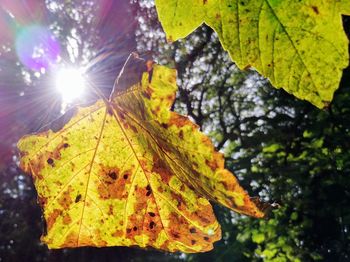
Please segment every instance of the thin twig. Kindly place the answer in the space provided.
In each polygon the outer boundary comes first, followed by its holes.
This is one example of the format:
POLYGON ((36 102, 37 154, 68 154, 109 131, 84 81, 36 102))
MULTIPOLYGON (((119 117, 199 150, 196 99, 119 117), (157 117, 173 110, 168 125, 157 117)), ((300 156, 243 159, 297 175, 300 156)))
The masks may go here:
POLYGON ((110 103, 113 97, 113 93, 114 95, 117 86, 119 82, 119 80, 123 74, 124 72, 124 70, 127 64, 130 60, 131 57, 138 58, 139 58, 139 56, 136 52, 132 52, 128 57, 125 62, 122 68, 119 73, 117 78, 115 80, 112 91, 110 94, 109 99, 109 101, 110 103))

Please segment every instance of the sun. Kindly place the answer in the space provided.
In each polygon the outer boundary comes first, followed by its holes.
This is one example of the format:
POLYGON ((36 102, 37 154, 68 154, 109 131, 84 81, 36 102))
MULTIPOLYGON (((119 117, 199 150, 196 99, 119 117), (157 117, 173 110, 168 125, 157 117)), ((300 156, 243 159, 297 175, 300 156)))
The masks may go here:
POLYGON ((82 96, 86 88, 87 82, 82 69, 78 68, 61 68, 57 73, 55 80, 55 85, 57 90, 61 95, 64 103, 70 103, 82 96))

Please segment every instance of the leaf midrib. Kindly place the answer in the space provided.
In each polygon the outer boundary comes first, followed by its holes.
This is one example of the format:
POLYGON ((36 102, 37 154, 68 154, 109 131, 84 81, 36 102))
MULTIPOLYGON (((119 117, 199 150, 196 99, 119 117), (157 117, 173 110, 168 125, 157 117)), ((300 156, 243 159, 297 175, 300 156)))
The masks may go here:
POLYGON ((84 203, 82 208, 81 217, 80 221, 79 226, 77 241, 77 246, 79 246, 80 237, 82 224, 84 216, 86 203, 86 199, 88 191, 90 180, 92 168, 94 164, 94 162, 100 143, 103 132, 105 126, 108 109, 106 106, 104 116, 101 127, 98 139, 96 143, 96 148, 95 148, 89 168, 85 191, 84 196, 84 203))

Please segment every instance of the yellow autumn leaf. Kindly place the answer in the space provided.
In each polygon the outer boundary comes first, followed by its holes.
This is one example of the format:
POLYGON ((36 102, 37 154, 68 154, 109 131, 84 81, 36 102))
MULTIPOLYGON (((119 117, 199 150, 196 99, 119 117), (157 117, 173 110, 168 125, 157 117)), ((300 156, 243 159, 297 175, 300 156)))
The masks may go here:
POLYGON ((169 40, 174 41, 187 36, 203 23, 215 30, 224 49, 228 51, 233 61, 242 69, 253 67, 262 75, 268 78, 276 88, 282 88, 300 99, 305 99, 320 108, 327 106, 332 100, 334 92, 338 88, 343 71, 349 64, 348 46, 349 42, 344 30, 341 15, 350 15, 350 0, 329 0, 325 1, 313 0, 242 0, 238 1, 228 0, 155 0, 160 21, 169 40))
POLYGON ((176 71, 156 65, 142 73, 142 79, 125 91, 113 93, 109 101, 98 100, 94 105, 77 108, 72 118, 59 130, 52 130, 24 137, 17 143, 21 153, 21 168, 32 175, 47 225, 47 233, 41 239, 51 248, 90 246, 129 246, 152 247, 168 251, 201 252, 212 249, 213 243, 221 238, 221 230, 208 200, 212 200, 243 214, 259 217, 265 216, 240 186, 233 174, 224 168, 223 154, 216 152, 210 140, 186 117, 170 111, 176 92, 176 71))

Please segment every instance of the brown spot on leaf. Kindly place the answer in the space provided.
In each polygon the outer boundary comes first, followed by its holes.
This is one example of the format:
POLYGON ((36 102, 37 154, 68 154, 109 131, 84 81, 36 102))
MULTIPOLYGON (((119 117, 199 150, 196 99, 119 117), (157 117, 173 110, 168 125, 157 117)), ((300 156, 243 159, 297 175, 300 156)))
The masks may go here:
POLYGON ((147 189, 146 196, 150 196, 152 193, 152 189, 149 184, 148 186, 147 184, 146 191, 147 189))
POLYGON ((62 213, 62 211, 58 209, 54 209, 52 213, 48 215, 48 218, 46 219, 47 229, 49 232, 50 230, 57 219, 62 213))
MULTIPOLYGON (((225 189, 225 190, 230 191, 237 191, 237 186, 239 186, 237 179, 228 171, 226 170, 224 170, 220 172, 220 176, 219 176, 221 181, 219 181, 220 185, 221 183, 225 189)), ((242 192, 243 194, 243 191, 242 192)))
POLYGON ((210 219, 204 216, 199 216, 199 220, 200 219, 202 223, 208 224, 213 221, 210 220, 210 219))
POLYGON ((183 192, 185 191, 185 187, 183 183, 180 188, 180 191, 183 192))
POLYGON ((164 190, 163 189, 160 185, 157 189, 159 191, 157 192, 163 193, 164 190))
POLYGON ((207 158, 205 162, 206 164, 206 165, 210 167, 212 171, 215 171, 218 167, 217 162, 214 160, 210 160, 210 162, 207 158))
POLYGON ((75 203, 76 203, 80 201, 82 196, 81 194, 78 194, 75 199, 75 203))
POLYGON ((63 223, 66 225, 70 224, 72 221, 71 216, 70 218, 69 214, 66 214, 63 218, 63 223))
POLYGON ((47 161, 48 164, 52 166, 54 166, 54 160, 52 158, 48 158, 47 161))
POLYGON ((160 111, 160 106, 158 106, 160 105, 156 106, 155 111, 155 112, 157 115, 160 111))
POLYGON ((174 192, 171 192, 171 198, 177 201, 177 207, 179 207, 183 204, 185 204, 185 201, 181 195, 174 192))
POLYGON ((58 199, 58 203, 62 206, 62 208, 66 210, 67 209, 68 209, 73 202, 72 197, 71 199, 71 194, 73 190, 71 186, 70 187, 69 185, 68 190, 67 190, 63 192, 62 193, 61 197, 58 199))
POLYGON ((152 229, 157 225, 152 221, 151 221, 149 225, 149 228, 152 229))
POLYGON ((211 224, 215 222, 216 220, 214 213, 212 209, 212 207, 209 203, 206 205, 198 204, 197 208, 199 208, 194 212, 189 214, 190 219, 194 221, 199 221, 204 224, 211 224))
MULTIPOLYGON (((207 158, 206 161, 206 165, 208 165, 214 173, 217 169, 223 169, 224 167, 224 159, 222 154, 220 153, 214 152, 213 154, 213 158, 209 160, 207 158)), ((232 177, 232 174, 231 175, 232 177)))
POLYGON ((115 171, 111 171, 113 172, 108 173, 108 175, 111 179, 116 180, 117 178, 117 173, 115 171))
POLYGON ((118 109, 117 114, 119 118, 120 119, 125 121, 125 116, 124 111, 123 113, 120 109, 119 111, 118 109))
POLYGON ((114 237, 122 237, 124 234, 123 230, 117 230, 111 235, 114 237))
POLYGON ((208 138, 210 137, 203 136, 201 140, 202 140, 202 143, 211 148, 212 147, 212 143, 210 139, 208 138))
POLYGON ((67 236, 64 242, 61 247, 76 247, 77 245, 78 235, 76 233, 72 232, 70 232, 67 236))
MULTIPOLYGON (((60 152, 60 151, 69 147, 69 144, 66 142, 60 142, 62 143, 58 144, 54 151, 53 150, 52 154, 55 159, 59 159, 61 155, 60 152)), ((62 139, 65 140, 66 140, 66 138, 62 139)))
POLYGON ((128 218, 128 224, 131 228, 132 226, 132 231, 129 232, 127 236, 129 238, 134 240, 135 236, 140 235, 144 232, 143 231, 142 229, 146 221, 145 222, 147 216, 145 216, 145 212, 147 208, 147 202, 149 198, 145 198, 146 190, 147 192, 146 188, 140 187, 136 187, 134 193, 135 193, 135 197, 137 201, 134 206, 134 208, 135 212, 131 215, 128 218))
MULTIPOLYGON (((97 237, 97 241, 96 246, 99 247, 106 247, 108 243, 104 240, 99 237, 97 237)), ((91 245, 90 243, 89 245, 91 245)))
POLYGON ((172 125, 174 125, 180 128, 184 126, 189 125, 191 126, 191 124, 194 125, 192 122, 190 122, 188 118, 184 116, 176 114, 171 114, 171 116, 169 120, 169 124, 172 125))
POLYGON ((149 241, 151 242, 155 242, 157 240, 158 236, 163 229, 162 226, 156 226, 158 225, 162 225, 159 216, 157 216, 151 220, 148 218, 150 217, 146 218, 145 223, 148 223, 148 227, 144 228, 144 233, 149 237, 149 241))
POLYGON ((174 101, 175 97, 175 96, 173 93, 172 95, 168 95, 166 98, 170 103, 174 101))
POLYGON ((171 241, 167 240, 159 247, 162 249, 167 250, 169 245, 169 242, 171 241))
POLYGON ((109 205, 108 215, 113 215, 114 211, 113 213, 113 206, 111 205, 109 205))
POLYGON ((317 6, 311 6, 313 10, 316 14, 319 14, 319 11, 317 6))
POLYGON ((154 154, 153 159, 154 163, 151 171, 156 173, 160 175, 163 183, 169 183, 170 180, 173 175, 173 173, 171 172, 166 164, 158 155, 159 154, 154 154))
POLYGON ((47 198, 46 197, 42 197, 38 196, 38 202, 41 207, 44 208, 47 203, 47 198))
POLYGON ((146 90, 143 92, 143 96, 148 99, 150 99, 154 91, 153 90, 150 86, 147 86, 146 90))
MULTIPOLYGON (((252 66, 250 64, 246 65, 243 69, 243 70, 247 70, 251 68, 252 66)), ((277 37, 276 40, 278 40, 277 37)))
POLYGON ((142 94, 145 98, 150 99, 151 98, 150 94, 149 94, 145 91, 143 92, 142 93, 142 94))
POLYGON ((168 128, 168 124, 164 123, 162 123, 161 126, 166 129, 168 128))
POLYGON ((186 245, 190 245, 190 240, 188 236, 188 231, 189 223, 184 217, 180 215, 175 212, 171 212, 169 216, 169 220, 171 221, 167 230, 170 236, 177 241, 179 241, 185 244, 186 245))
MULTIPOLYGON (((55 160, 61 159, 61 152, 63 149, 67 149, 69 146, 69 144, 65 142, 60 142, 62 143, 58 144, 54 151, 50 153, 50 158, 57 159, 55 160)), ((64 140, 67 138, 62 139, 64 140)))
POLYGON ((101 182, 99 186, 98 184, 98 191, 102 199, 114 198, 115 199, 121 199, 127 196, 125 191, 125 187, 128 182, 129 174, 131 175, 131 170, 129 170, 125 171, 123 176, 119 176, 119 172, 120 172, 118 168, 114 168, 102 167, 102 169, 99 174, 99 175, 101 182))
POLYGON ((178 135, 180 139, 183 139, 184 137, 183 129, 182 131, 181 129, 178 135))
POLYGON ((138 132, 137 128, 129 123, 128 127, 129 125, 129 129, 130 127, 134 133, 138 133, 138 132))

